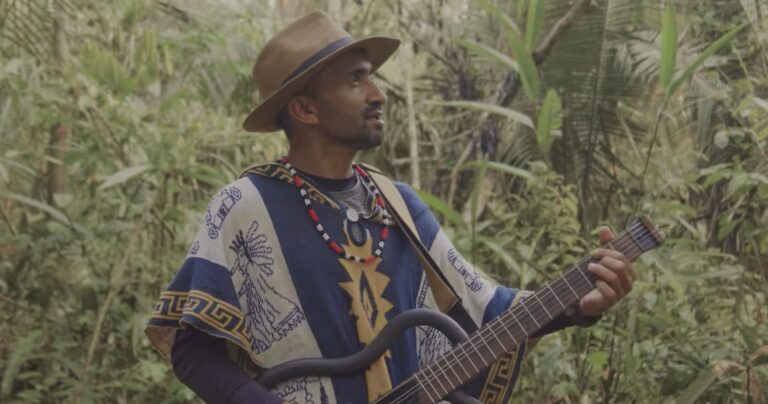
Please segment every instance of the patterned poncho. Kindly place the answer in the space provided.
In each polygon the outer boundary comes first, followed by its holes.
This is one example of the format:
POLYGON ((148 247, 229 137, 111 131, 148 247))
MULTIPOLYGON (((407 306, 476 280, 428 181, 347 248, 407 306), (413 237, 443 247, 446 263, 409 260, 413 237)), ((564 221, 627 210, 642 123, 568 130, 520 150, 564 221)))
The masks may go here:
MULTIPOLYGON (((396 315, 412 308, 436 308, 435 300, 418 259, 404 234, 396 227, 391 228, 382 257, 370 263, 357 263, 342 259, 322 240, 308 217, 303 201, 285 169, 275 164, 260 167, 222 189, 214 196, 206 210, 201 228, 183 264, 159 299, 147 330, 150 341, 169 359, 176 331, 182 327, 193 327, 226 340, 231 358, 254 375, 268 368, 289 360, 313 357, 343 357, 359 351, 396 315)), ((388 351, 364 373, 334 378, 307 376, 282 383, 271 390, 286 401, 300 403, 366 402, 397 385, 450 347, 448 340, 439 332, 427 327, 416 327, 406 331, 395 340, 388 351)), ((498 286, 481 277, 458 253, 424 202, 406 184, 396 183, 425 246, 459 296, 476 326, 480 326, 508 308, 518 294, 516 290, 498 286)), ((339 202, 309 182, 310 196, 321 223, 330 236, 347 250, 361 256, 369 256, 378 243, 381 224, 364 221, 369 240, 362 246, 352 243, 346 236, 339 202)), ((509 394, 507 381, 518 376, 520 352, 517 359, 494 365, 467 389, 487 401, 496 401, 509 394)))

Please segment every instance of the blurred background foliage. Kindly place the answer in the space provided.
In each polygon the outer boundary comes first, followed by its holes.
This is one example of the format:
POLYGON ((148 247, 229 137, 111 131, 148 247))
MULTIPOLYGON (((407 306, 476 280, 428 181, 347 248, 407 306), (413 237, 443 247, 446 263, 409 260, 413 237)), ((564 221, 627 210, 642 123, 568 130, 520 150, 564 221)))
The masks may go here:
POLYGON ((357 37, 382 33, 403 39, 402 49, 376 75, 388 95, 386 144, 360 158, 417 187, 437 213, 458 247, 489 275, 510 286, 535 289, 595 247, 597 225, 625 226, 638 213, 648 214, 667 232, 666 246, 642 257, 636 266, 640 276, 632 293, 590 329, 571 329, 545 338, 527 360, 513 401, 554 403, 629 402, 765 402, 768 386, 768 304, 768 4, 763 0, 432 0, 424 1, 174 0, 0 0, 0 329, 0 402, 184 402, 196 400, 147 342, 142 330, 157 296, 182 261, 210 195, 250 163, 274 160, 286 151, 283 135, 252 135, 241 130, 240 123, 255 101, 249 71, 260 47, 281 25, 311 10, 325 9, 357 37))

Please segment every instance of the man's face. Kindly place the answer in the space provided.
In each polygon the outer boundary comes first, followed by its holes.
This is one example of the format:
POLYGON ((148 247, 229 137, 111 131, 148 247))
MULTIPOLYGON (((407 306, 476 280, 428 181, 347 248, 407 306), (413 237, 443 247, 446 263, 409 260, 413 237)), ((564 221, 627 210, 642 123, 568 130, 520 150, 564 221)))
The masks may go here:
POLYGON ((372 80, 371 71, 372 65, 363 51, 353 50, 336 58, 323 71, 313 78, 306 91, 314 102, 318 119, 317 126, 321 134, 337 142, 345 144, 357 150, 367 149, 380 145, 382 141, 384 124, 381 118, 383 105, 386 101, 386 97, 372 80))

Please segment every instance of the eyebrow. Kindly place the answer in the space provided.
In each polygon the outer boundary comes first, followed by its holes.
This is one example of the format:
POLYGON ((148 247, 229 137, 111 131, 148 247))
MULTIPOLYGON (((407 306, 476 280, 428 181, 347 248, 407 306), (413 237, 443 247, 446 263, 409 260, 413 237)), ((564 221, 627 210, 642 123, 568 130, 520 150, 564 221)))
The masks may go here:
POLYGON ((368 62, 362 62, 350 72, 346 75, 349 76, 354 76, 364 74, 370 74, 372 70, 372 65, 368 62))

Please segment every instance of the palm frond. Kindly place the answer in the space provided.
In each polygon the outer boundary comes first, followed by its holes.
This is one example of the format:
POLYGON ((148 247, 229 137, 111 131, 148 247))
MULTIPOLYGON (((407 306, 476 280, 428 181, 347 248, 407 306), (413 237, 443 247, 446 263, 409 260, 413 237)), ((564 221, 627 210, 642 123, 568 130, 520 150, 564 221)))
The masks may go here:
POLYGON ((2 0, 0 4, 0 50, 7 56, 25 53, 38 59, 43 60, 51 56, 56 32, 56 18, 71 18, 74 13, 73 0, 59 0, 54 2, 46 0, 2 0))
MULTIPOLYGON (((646 75, 634 72, 639 68, 645 68, 641 58, 640 63, 620 59, 633 55, 626 41, 629 34, 640 28, 650 28, 651 16, 658 12, 658 4, 650 1, 611 0, 595 3, 571 28, 570 34, 557 43, 551 55, 542 66, 543 78, 547 86, 561 90, 565 112, 562 138, 553 145, 552 161, 556 170, 566 176, 569 183, 578 184, 582 213, 582 222, 588 228, 598 222, 603 213, 599 206, 604 204, 605 200, 596 200, 594 195, 605 195, 607 190, 615 183, 618 172, 627 170, 620 160, 621 153, 614 149, 617 143, 628 136, 638 139, 643 131, 633 131, 634 125, 626 125, 626 120, 619 116, 620 101, 625 102, 639 97, 647 87, 646 75)), ((554 21, 569 5, 565 0, 551 3, 547 11, 548 22, 554 21)))

